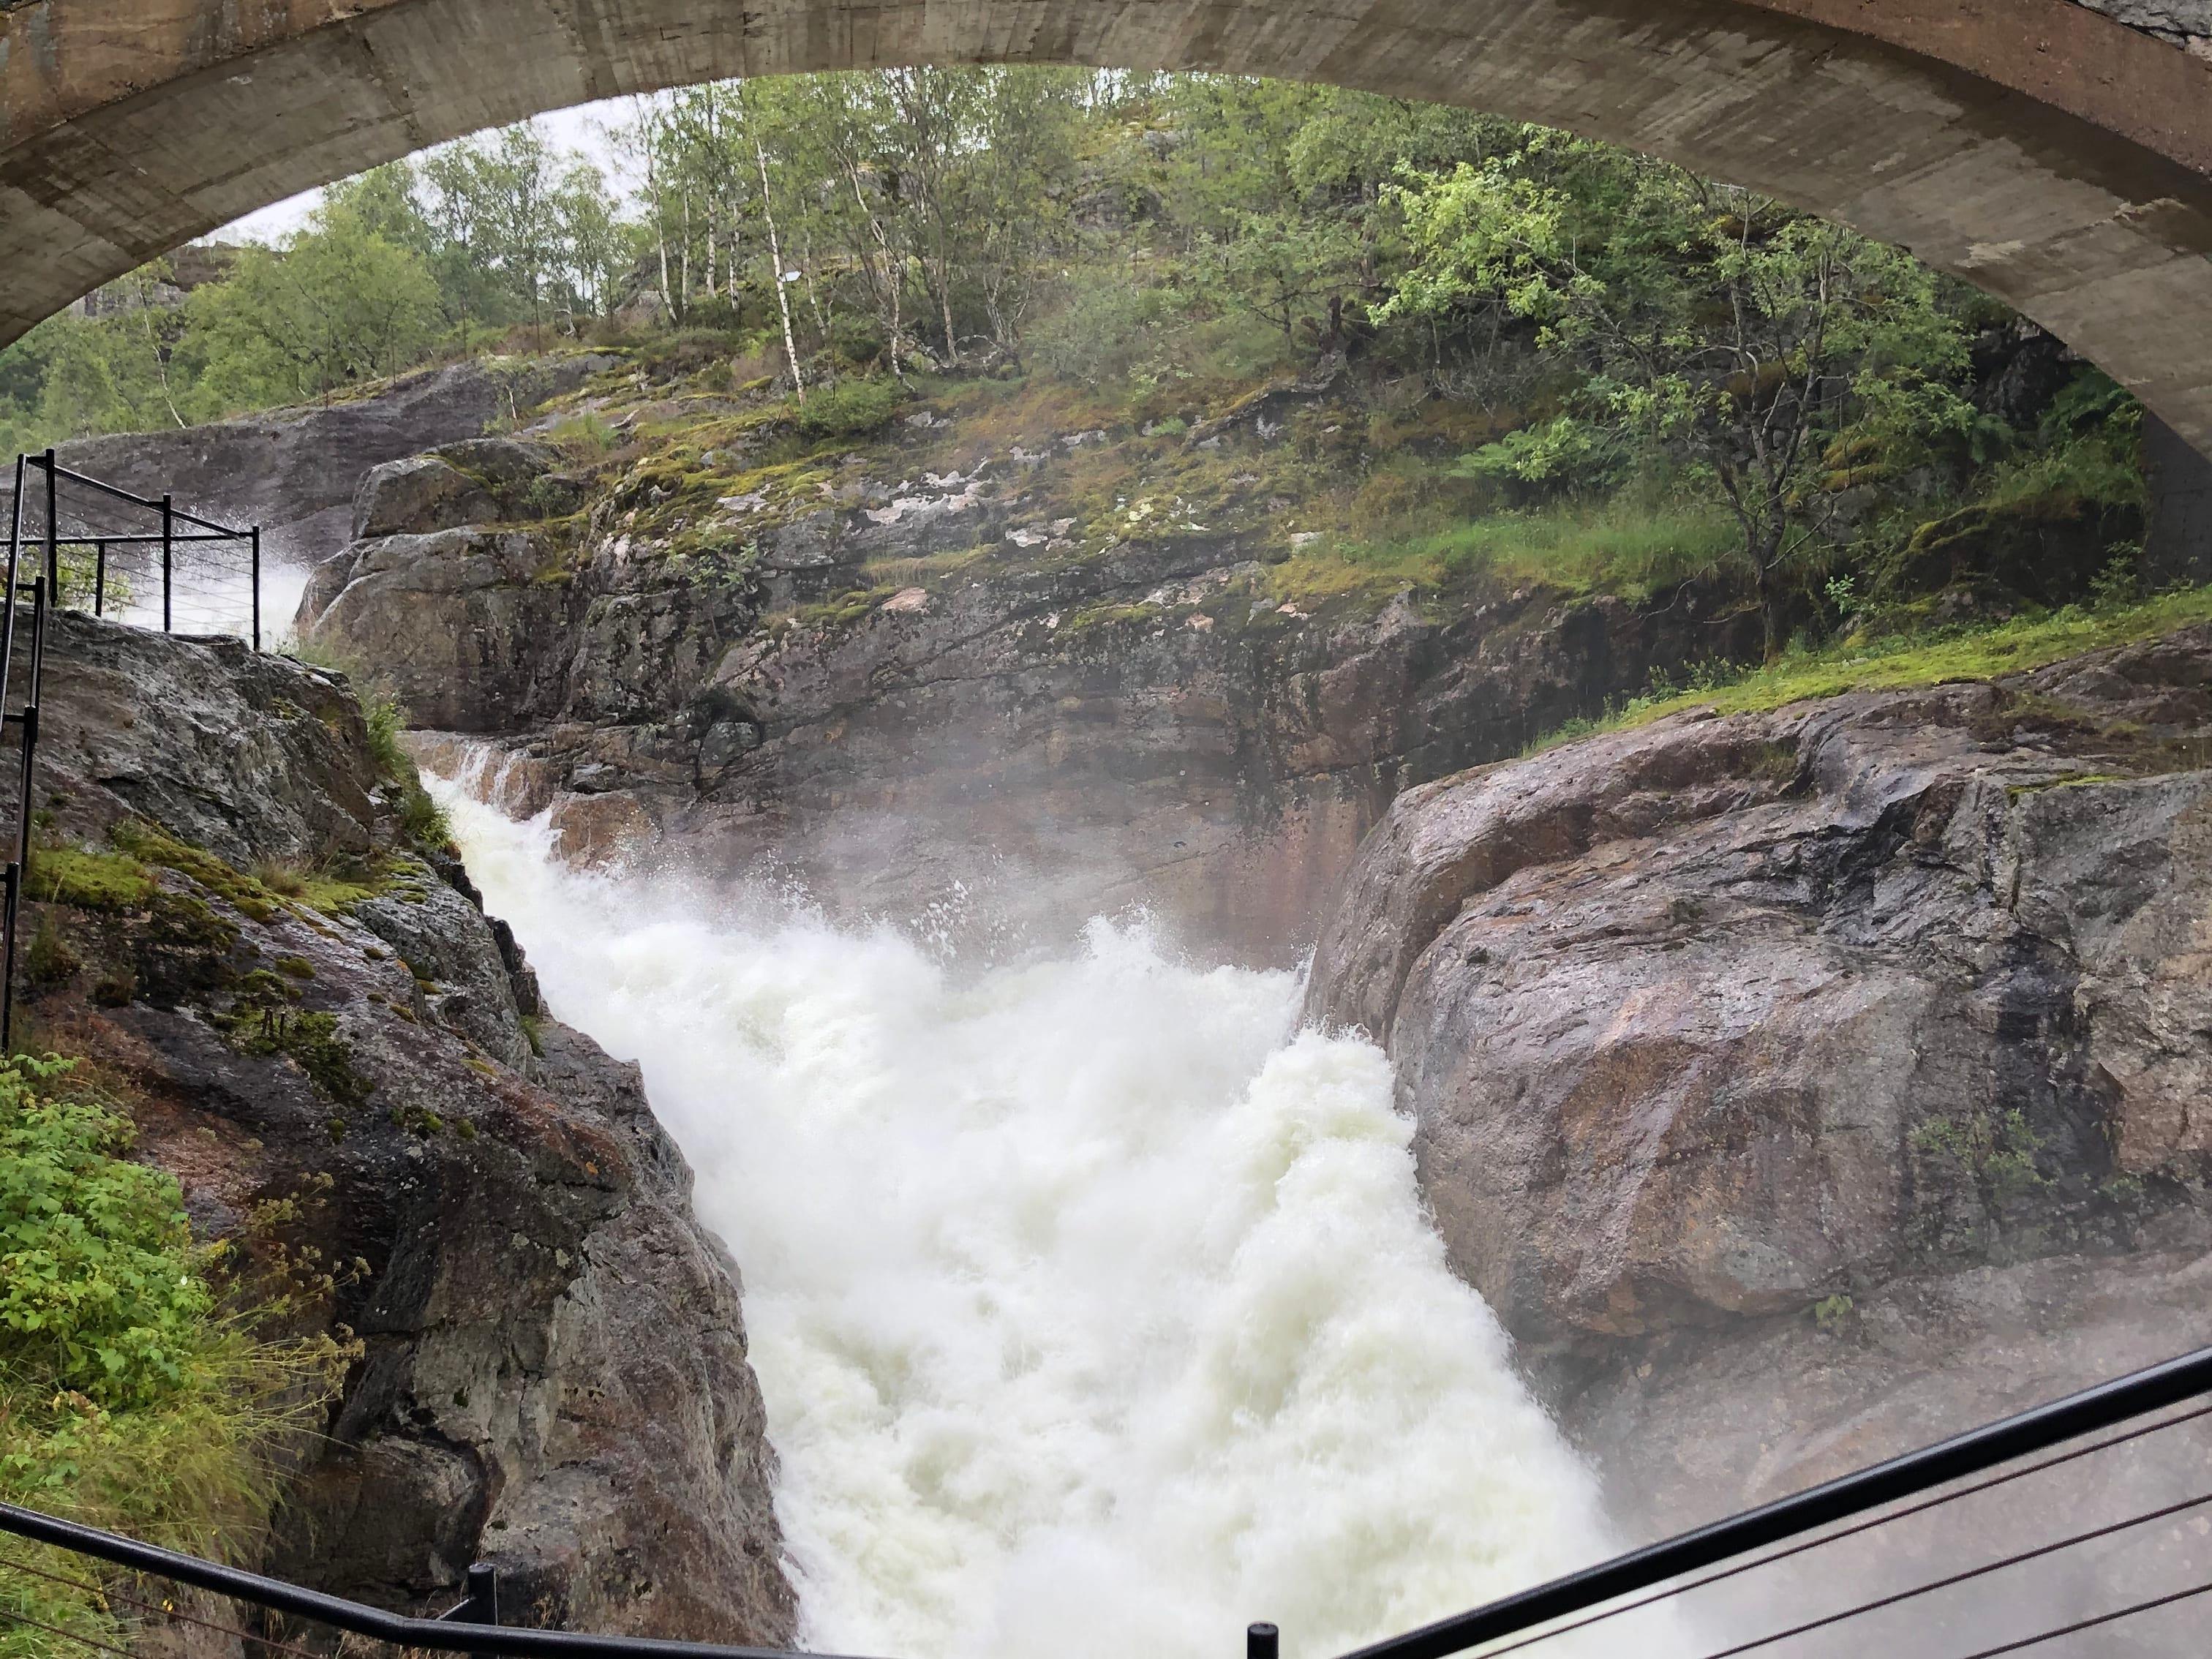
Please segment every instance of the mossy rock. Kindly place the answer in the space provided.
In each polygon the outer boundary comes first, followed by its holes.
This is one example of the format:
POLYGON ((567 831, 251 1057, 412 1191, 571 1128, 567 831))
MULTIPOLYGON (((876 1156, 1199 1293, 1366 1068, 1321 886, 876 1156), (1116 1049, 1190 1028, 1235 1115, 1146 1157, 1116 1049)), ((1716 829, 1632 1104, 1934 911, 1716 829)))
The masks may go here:
POLYGON ((35 848, 30 860, 25 892, 33 900, 99 911, 132 911, 144 908, 155 887, 143 863, 130 854, 67 848, 35 848))
POLYGON ((2101 506, 2066 492, 2051 492, 2005 502, 1977 504, 1923 524, 1877 571, 1877 590, 1887 593, 1923 593, 1942 589, 1979 589, 1994 586, 2051 605, 2082 598, 2115 544, 2141 538, 2142 514, 2133 507, 2101 506))

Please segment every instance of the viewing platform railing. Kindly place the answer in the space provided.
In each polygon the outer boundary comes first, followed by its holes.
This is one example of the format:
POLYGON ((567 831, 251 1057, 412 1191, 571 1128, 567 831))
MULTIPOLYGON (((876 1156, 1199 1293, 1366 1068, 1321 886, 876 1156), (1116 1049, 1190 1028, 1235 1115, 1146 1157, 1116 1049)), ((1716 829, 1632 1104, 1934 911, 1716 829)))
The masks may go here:
MULTIPOLYGON (((1993 1559, 1924 1574, 1911 1583, 1757 1635, 1691 1649, 1701 1659, 1721 1659, 1756 1650, 1797 1651, 1810 1638, 1869 1615, 2212 1506, 2212 1480, 2191 1470, 2186 1498, 2156 1502, 2087 1528, 2069 1522, 2064 1503, 2022 1504, 2035 1489, 2018 1486, 2212 1415, 2212 1349, 2206 1349, 2018 1414, 1343 1656, 1343 1659, 1434 1659, 1478 1649, 1489 1656, 1519 1651, 1999 1488, 2011 1487, 2015 1509, 2051 1522, 2049 1536, 1993 1559)), ((0 1532, 134 1576, 115 1587, 66 1577, 149 1623, 191 1625, 241 1644, 244 1652, 307 1656, 315 1636, 283 1620, 419 1651, 597 1659, 776 1659, 780 1650, 513 1627, 501 1624, 496 1572, 488 1565, 470 1569, 465 1599, 439 1620, 413 1619, 3 1504, 0 1532), (131 1593, 141 1578, 191 1588, 246 1609, 239 1614, 179 1610, 173 1595, 131 1593)), ((2212 1593, 2212 1577, 2191 1573, 2185 1581, 2002 1639, 1958 1641, 1955 1653, 1919 1626, 1912 1652, 1933 1659, 1989 1659, 2091 1632, 2212 1593)), ((1273 1625, 1255 1624, 1245 1632, 1247 1659, 1278 1659, 1281 1636, 1273 1625)), ((58 1638, 89 1650, 125 1650, 41 1625, 58 1638)), ((0 1553, 0 1569, 64 1577, 0 1553)), ((2195 1653, 2206 1644, 2186 1636, 2169 1650, 2195 1653)), ((1643 1652, 1641 1643, 1613 1648, 1625 1656, 1643 1652)))
POLYGON ((50 448, 40 455, 18 455, 5 507, 7 605, 0 622, 0 724, 18 740, 14 818, 0 874, 0 1054, 12 1053, 20 915, 35 813, 33 791, 43 668, 49 612, 58 605, 151 628, 155 613, 151 593, 158 592, 161 630, 238 635, 261 648, 261 529, 231 527, 176 507, 173 496, 147 497, 63 466, 50 448))
POLYGON ((173 495, 145 496, 63 465, 51 450, 16 458, 13 489, 11 550, 31 545, 40 550, 52 604, 145 626, 200 635, 233 635, 261 647, 262 532, 259 526, 232 526, 178 507, 173 495))

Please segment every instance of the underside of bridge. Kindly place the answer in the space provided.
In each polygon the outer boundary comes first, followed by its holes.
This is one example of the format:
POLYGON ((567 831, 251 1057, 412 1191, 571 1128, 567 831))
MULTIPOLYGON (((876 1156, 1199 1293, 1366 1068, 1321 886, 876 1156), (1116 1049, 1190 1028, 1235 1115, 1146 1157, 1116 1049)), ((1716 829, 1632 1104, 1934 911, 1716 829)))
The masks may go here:
POLYGON ((460 134, 579 102, 724 76, 923 63, 1046 62, 1285 76, 1473 106, 1617 142, 1771 195, 1894 243, 2004 299, 2097 361, 2201 450, 2212 452, 2212 62, 2061 0, 20 0, 0 5, 0 343, 102 282, 261 205, 460 134))

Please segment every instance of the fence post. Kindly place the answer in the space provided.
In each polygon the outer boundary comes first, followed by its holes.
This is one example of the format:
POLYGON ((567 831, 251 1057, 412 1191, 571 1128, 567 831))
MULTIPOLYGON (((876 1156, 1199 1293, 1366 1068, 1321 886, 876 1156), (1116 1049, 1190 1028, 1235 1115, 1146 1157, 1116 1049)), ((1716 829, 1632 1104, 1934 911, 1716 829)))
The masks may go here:
POLYGON ((261 527, 257 525, 252 529, 252 649, 258 653, 261 647, 261 527))
POLYGON ((460 1615, 460 1622, 494 1626, 500 1625, 496 1568, 490 1564, 479 1562, 471 1565, 466 1573, 466 1612, 460 1615))
MULTIPOLYGON (((48 588, 43 574, 33 581, 33 606, 26 701, 20 720, 21 745, 18 815, 11 859, 5 869, 4 963, 0 965, 0 1054, 13 1053, 13 1008, 20 926, 21 902, 26 877, 32 828, 35 749, 39 724, 39 699, 48 588)), ((8 600, 12 611, 15 598, 11 592, 8 600)))
POLYGON ((58 599, 58 458, 56 450, 50 447, 45 453, 43 463, 46 479, 46 575, 49 593, 58 599))
POLYGON ((95 565, 94 614, 97 617, 104 614, 104 593, 108 543, 103 539, 95 541, 96 556, 95 565))
POLYGON ((1273 1623, 1259 1622, 1248 1626, 1246 1659, 1279 1659, 1279 1630, 1273 1623))
POLYGON ((162 545, 163 630, 166 634, 172 631, 172 584, 173 537, 173 496, 166 493, 161 501, 162 545))

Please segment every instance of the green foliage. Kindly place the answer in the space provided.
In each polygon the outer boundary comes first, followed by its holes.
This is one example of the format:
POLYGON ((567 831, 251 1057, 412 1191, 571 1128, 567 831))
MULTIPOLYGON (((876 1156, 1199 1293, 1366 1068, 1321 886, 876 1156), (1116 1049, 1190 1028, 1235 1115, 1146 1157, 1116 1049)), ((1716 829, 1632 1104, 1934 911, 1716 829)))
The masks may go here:
POLYGON ((847 379, 811 392, 797 413, 796 422, 801 431, 811 437, 854 438, 872 434, 889 422, 902 397, 896 384, 877 379, 847 379))
POLYGON ((380 776, 392 781, 408 781, 416 775, 415 765, 402 746, 401 738, 405 727, 405 712, 388 692, 374 689, 362 700, 369 755, 380 776))
POLYGON ((195 291, 185 308, 202 362, 201 395, 219 408, 247 408, 279 399, 318 398, 349 384, 392 375, 419 360, 438 333, 438 289, 421 255, 379 234, 342 200, 320 209, 313 225, 280 253, 258 248, 245 249, 230 279, 195 291))
POLYGON ((370 757, 380 775, 400 788, 398 822, 402 836, 412 845, 430 851, 446 850, 453 845, 453 831, 447 814, 422 786, 418 770, 401 742, 406 719, 404 711, 387 692, 378 687, 363 696, 363 710, 370 757))
POLYGON ((418 780, 404 787, 399 819, 400 832, 412 845, 431 851, 450 850, 453 845, 453 835, 449 815, 421 786, 418 780))
POLYGON ((1714 670, 1691 690, 1660 683, 1650 696, 1632 700, 1601 721, 1582 721, 1548 735, 1531 750, 1605 729, 1642 723, 1694 708, 1710 708, 1721 714, 1765 711, 1803 700, 1861 690, 1893 690, 1954 682, 1982 681, 2024 672, 2085 653, 2163 635, 2181 628, 2212 621, 2212 586, 2173 589, 2137 603, 2096 611, 2071 605, 1989 625, 1966 624, 1789 653, 1758 668, 1714 670))
POLYGON ((1454 327, 1524 330, 1551 379, 1569 389, 1570 410, 1475 453, 1471 466, 1533 483, 1609 482, 1621 469, 1663 461, 1711 480, 1734 520, 1765 624, 1768 656, 1781 648, 1796 572, 1820 556, 1820 521, 1829 496, 1808 486, 1830 450, 1919 445, 1966 429, 1972 410, 1956 385, 1968 362, 1964 318, 1935 275, 1902 252, 1739 191, 1601 145, 1535 133, 1442 176, 1398 186, 1416 256, 1380 314, 1454 327))
POLYGON ((11 1368, 32 1370, 106 1407, 142 1406, 181 1382, 184 1361, 216 1307, 203 1261, 193 1251, 173 1178, 122 1158, 131 1139, 127 1121, 98 1107, 40 1092, 61 1068, 20 1055, 0 1065, 0 1351, 11 1368))
MULTIPOLYGON (((192 1240, 175 1178, 130 1159, 131 1122, 67 1061, 18 1057, 0 1063, 0 1499, 73 1516, 193 1552, 225 1554, 256 1532, 274 1495, 272 1449, 301 1430, 328 1395, 349 1351, 327 1340, 269 1345, 252 1337, 255 1322, 284 1311, 282 1297, 225 1309, 225 1251, 192 1240)), ((53 1652, 52 1638, 16 1621, 28 1619, 94 1643, 116 1643, 121 1626, 81 1561, 17 1543, 0 1567, 0 1656, 25 1659, 53 1652), (59 1576, 64 1583, 21 1571, 15 1563, 59 1576)))

